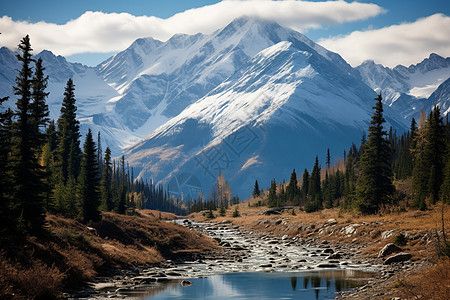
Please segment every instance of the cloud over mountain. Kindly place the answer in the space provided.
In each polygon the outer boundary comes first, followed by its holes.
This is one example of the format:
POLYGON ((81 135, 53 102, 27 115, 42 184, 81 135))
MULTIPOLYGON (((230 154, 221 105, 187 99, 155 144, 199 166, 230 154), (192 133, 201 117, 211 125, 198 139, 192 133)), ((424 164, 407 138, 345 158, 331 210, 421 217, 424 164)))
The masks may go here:
POLYGON ((399 64, 407 66, 416 62, 422 57, 426 57, 433 52, 443 56, 450 56, 450 17, 442 14, 435 14, 428 17, 419 19, 411 23, 405 23, 372 30, 360 31, 355 31, 345 36, 334 37, 320 40, 319 43, 326 48, 339 53, 352 65, 356 66, 360 64, 364 61, 370 59, 389 67, 394 67, 399 64))
POLYGON ((231 22, 235 18, 242 16, 258 17, 264 19, 277 22, 281 25, 301 30, 367 19, 378 15, 384 12, 383 8, 375 4, 339 1, 310 2, 304 1, 223 1, 213 5, 209 5, 184 11, 166 19, 150 16, 136 16, 126 13, 108 13, 87 11, 78 18, 61 25, 43 22, 32 23, 25 21, 16 21, 7 16, 0 17, 0 44, 14 50, 20 39, 27 34, 31 35, 33 47, 37 52, 47 48, 60 55, 70 55, 89 52, 93 53, 98 52, 104 53, 118 51, 127 47, 136 39, 140 37, 151 37, 165 41, 176 33, 184 33, 189 34, 202 33, 209 34, 231 22))

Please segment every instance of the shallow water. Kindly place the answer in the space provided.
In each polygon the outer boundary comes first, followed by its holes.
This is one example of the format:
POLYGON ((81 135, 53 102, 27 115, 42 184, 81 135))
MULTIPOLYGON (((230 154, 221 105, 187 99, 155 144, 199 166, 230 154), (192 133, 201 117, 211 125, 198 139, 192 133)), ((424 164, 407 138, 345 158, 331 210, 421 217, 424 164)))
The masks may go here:
POLYGON ((166 299, 202 299, 206 300, 249 299, 300 299, 304 300, 333 299, 337 296, 336 292, 352 289, 366 283, 368 279, 373 277, 373 273, 369 273, 355 270, 335 270, 331 271, 309 271, 292 273, 280 272, 266 273, 262 272, 240 273, 231 273, 219 275, 213 275, 206 278, 196 278, 190 279, 192 286, 182 286, 179 284, 168 284, 162 289, 154 290, 151 296, 149 295, 143 299, 161 300, 166 299))

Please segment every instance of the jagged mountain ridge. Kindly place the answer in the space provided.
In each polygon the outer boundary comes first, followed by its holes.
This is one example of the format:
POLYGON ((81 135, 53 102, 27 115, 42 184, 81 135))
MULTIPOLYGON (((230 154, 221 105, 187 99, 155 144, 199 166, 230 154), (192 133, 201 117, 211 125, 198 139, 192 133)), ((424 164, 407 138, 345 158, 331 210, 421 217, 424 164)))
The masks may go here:
POLYGON ((258 52, 281 41, 301 41, 305 50, 311 47, 325 56, 333 59, 338 66, 350 72, 352 68, 337 54, 328 51, 297 32, 284 28, 273 22, 243 17, 235 20, 227 26, 209 35, 198 34, 194 35, 177 34, 166 42, 162 43, 150 38, 140 39, 133 43, 129 48, 106 61, 97 67, 98 72, 107 82, 121 93, 122 97, 117 100, 115 109, 120 112, 124 123, 134 132, 142 135, 152 131, 169 119, 179 114, 186 107, 204 96, 231 75, 258 52))
POLYGON ((432 105, 426 103, 440 104, 450 100, 443 98, 440 100, 427 100, 436 89, 445 81, 450 77, 450 57, 444 58, 432 52, 429 57, 417 64, 407 67, 399 65, 392 69, 378 64, 371 60, 365 61, 359 66, 355 68, 363 81, 373 89, 378 91, 382 91, 384 98, 384 103, 390 107, 405 118, 418 117, 421 109, 428 111, 432 105))

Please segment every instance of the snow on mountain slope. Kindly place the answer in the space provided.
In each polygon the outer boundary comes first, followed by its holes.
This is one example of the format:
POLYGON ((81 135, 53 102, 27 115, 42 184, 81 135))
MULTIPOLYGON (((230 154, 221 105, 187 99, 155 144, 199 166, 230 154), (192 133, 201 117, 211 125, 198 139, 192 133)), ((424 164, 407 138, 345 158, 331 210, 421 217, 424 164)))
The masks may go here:
POLYGON ((297 32, 282 27, 275 23, 258 19, 244 17, 235 20, 224 28, 210 35, 189 35, 179 34, 174 36, 166 42, 162 43, 149 38, 138 40, 127 49, 101 64, 97 68, 98 73, 113 87, 122 95, 116 102, 116 110, 122 118, 123 123, 135 134, 142 137, 155 129, 166 121, 182 112, 186 107, 204 96, 236 71, 258 52, 281 41, 292 41, 302 45, 303 49, 307 51, 316 51, 328 59, 333 61, 337 66, 350 72, 351 68, 339 55, 328 51, 297 32))
MULTIPOLYGON (((139 173, 139 177, 151 177, 158 181, 168 182, 179 173, 188 172, 198 178, 204 190, 208 191, 219 170, 229 179, 234 192, 247 197, 256 178, 265 187, 274 176, 279 180, 286 178, 293 168, 302 169, 313 164, 314 156, 326 153, 326 148, 331 147, 334 155, 338 155, 354 141, 359 140, 363 131, 367 128, 372 112, 372 100, 376 95, 369 87, 325 57, 313 50, 303 51, 304 44, 298 41, 291 42, 283 41, 261 51, 220 85, 149 135, 126 152, 127 158, 139 173)), ((398 127, 404 126, 393 121, 398 127)))
POLYGON ((426 100, 438 87, 442 83, 450 77, 450 58, 445 58, 433 53, 430 56, 418 64, 407 67, 400 65, 392 69, 376 64, 372 61, 366 61, 356 68, 360 75, 363 81, 375 90, 382 90, 384 97, 384 103, 391 107, 404 117, 409 118, 413 116, 417 117, 418 114, 424 106, 428 106, 426 100))
POLYGON ((442 114, 447 115, 450 113, 450 77, 440 85, 427 100, 427 107, 425 107, 424 111, 429 111, 433 108, 432 107, 436 105, 439 106, 442 114))

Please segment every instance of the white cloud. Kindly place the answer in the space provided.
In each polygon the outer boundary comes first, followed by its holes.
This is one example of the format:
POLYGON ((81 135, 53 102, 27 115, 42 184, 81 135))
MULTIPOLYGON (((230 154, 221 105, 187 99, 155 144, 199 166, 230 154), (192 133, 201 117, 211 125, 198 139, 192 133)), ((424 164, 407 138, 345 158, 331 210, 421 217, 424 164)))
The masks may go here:
POLYGON ((371 59, 386 66, 393 67, 399 64, 407 66, 420 62, 427 57, 433 52, 445 57, 450 56, 450 17, 442 14, 435 14, 428 17, 419 19, 412 23, 406 23, 373 30, 361 31, 355 31, 348 35, 319 40, 319 44, 332 51, 338 52, 348 62, 354 66, 358 65, 367 59, 371 59))
POLYGON ((139 37, 151 37, 165 41, 176 33, 194 34, 200 32, 208 34, 226 25, 234 19, 243 15, 254 16, 275 21, 282 25, 301 30, 366 19, 385 12, 379 5, 353 2, 337 1, 311 2, 303 1, 223 1, 216 4, 188 10, 166 19, 149 16, 134 16, 127 13, 119 13, 86 12, 78 18, 61 25, 42 22, 32 23, 24 21, 15 21, 7 16, 0 17, 0 45, 15 49, 23 36, 29 33, 32 45, 36 53, 46 48, 57 54, 68 56, 74 54, 92 52, 100 52, 104 53, 123 50, 139 37))

